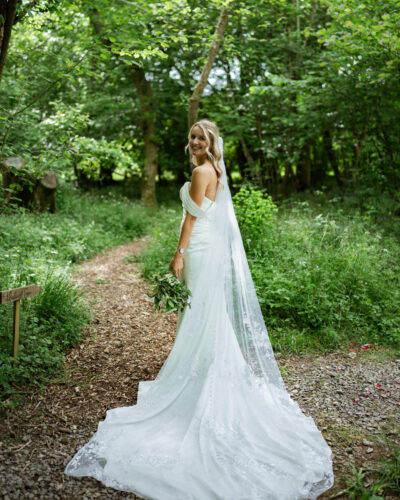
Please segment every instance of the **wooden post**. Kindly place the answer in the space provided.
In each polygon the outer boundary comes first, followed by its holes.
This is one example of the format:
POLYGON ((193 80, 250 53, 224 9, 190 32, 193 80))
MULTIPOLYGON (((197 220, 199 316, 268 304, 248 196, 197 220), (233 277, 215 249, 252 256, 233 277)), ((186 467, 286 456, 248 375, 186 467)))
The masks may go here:
POLYGON ((13 343, 12 354, 14 358, 14 364, 16 360, 18 355, 18 351, 20 327, 20 301, 21 299, 35 296, 39 294, 41 290, 41 288, 35 285, 26 286, 4 291, 0 291, 0 304, 14 302, 13 321, 13 343))
POLYGON ((14 359, 16 359, 18 355, 19 336, 20 310, 20 300, 16 300, 14 303, 13 320, 13 355, 14 359))

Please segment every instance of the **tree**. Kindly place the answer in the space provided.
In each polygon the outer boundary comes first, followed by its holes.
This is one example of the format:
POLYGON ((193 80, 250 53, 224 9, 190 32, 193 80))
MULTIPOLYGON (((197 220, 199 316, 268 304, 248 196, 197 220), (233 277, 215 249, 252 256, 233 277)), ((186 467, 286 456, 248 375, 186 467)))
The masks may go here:
POLYGON ((0 81, 1 81, 4 68, 8 51, 12 30, 15 22, 18 0, 3 0, 0 4, 0 81))
POLYGON ((197 121, 199 106, 199 102, 202 94, 207 84, 210 73, 217 55, 226 26, 229 12, 227 8, 223 7, 221 10, 216 30, 209 50, 207 59, 198 82, 189 100, 188 121, 188 128, 190 129, 193 124, 197 121))

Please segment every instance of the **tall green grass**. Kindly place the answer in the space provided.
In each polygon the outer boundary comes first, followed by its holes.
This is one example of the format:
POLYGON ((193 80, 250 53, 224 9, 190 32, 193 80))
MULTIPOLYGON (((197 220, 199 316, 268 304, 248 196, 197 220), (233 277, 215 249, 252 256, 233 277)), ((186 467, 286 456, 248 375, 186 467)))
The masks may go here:
MULTIPOLYGON (((352 197, 345 206, 341 198, 330 200, 317 194, 306 199, 293 199, 280 203, 278 213, 268 197, 263 201, 255 190, 252 194, 246 188, 234 196, 235 207, 259 301, 274 349, 284 352, 318 352, 344 348, 351 344, 372 343, 400 348, 400 244, 395 230, 390 229, 387 212, 385 212, 385 231, 382 227, 379 208, 369 205, 368 209, 361 209, 352 197), (263 232, 254 231, 258 227, 263 227, 263 232)), ((176 232, 181 215, 181 207, 174 214, 172 207, 169 219, 160 221, 154 232, 148 249, 140 258, 145 276, 150 278, 155 273, 166 271, 177 241, 176 232)), ((392 224, 398 223, 392 213, 392 224)))
POLYGON ((314 348, 323 350, 340 348, 352 344, 375 343, 385 345, 398 346, 400 337, 399 301, 400 297, 400 246, 395 237, 384 234, 366 218, 358 214, 344 214, 334 206, 324 212, 316 211, 306 200, 281 209, 275 225, 263 239, 255 244, 249 255, 249 260, 260 302, 267 323, 271 328, 274 344, 279 350, 292 350, 297 352, 314 348))
MULTIPOLYGON (((274 348, 286 352, 322 351, 339 348, 354 343, 372 343, 399 347, 400 329, 400 242, 396 210, 389 211, 390 201, 386 199, 384 208, 357 202, 357 197, 328 199, 319 194, 294 198, 280 203, 277 215, 272 201, 250 191, 235 198, 235 206, 259 300, 274 348), (264 231, 257 232, 253 229, 262 226, 264 231)), ((0 290, 31 284, 42 286, 42 292, 36 297, 22 301, 20 353, 17 364, 13 365, 11 356, 12 330, 12 304, 0 305, 0 389, 2 393, 0 408, 13 404, 13 387, 28 382, 41 383, 52 372, 62 366, 64 352, 81 338, 82 329, 91 316, 81 293, 71 282, 71 267, 77 262, 120 243, 151 233, 151 242, 148 248, 138 259, 143 273, 148 280, 158 273, 166 273, 178 240, 182 209, 176 195, 171 199, 164 198, 159 211, 147 211, 139 202, 128 199, 121 189, 105 189, 84 193, 66 184, 57 191, 58 213, 42 214, 20 210, 0 217, 0 290)))
POLYGON ((151 224, 153 213, 149 212, 138 202, 131 201, 114 189, 107 189, 86 193, 65 184, 57 192, 58 213, 54 214, 44 213, 33 213, 22 209, 0 217, 0 290, 31 284, 39 285, 43 290, 37 297, 23 300, 21 304, 21 330, 19 356, 15 367, 11 356, 12 338, 12 304, 0 305, 0 378, 1 404, 5 407, 13 402, 12 394, 15 386, 26 382, 41 383, 51 372, 62 366, 64 351, 80 339, 83 327, 90 318, 90 313, 81 294, 71 280, 71 268, 74 263, 87 258, 105 249, 126 241, 132 240, 145 234, 151 224))
POLYGON ((140 267, 142 273, 145 278, 151 281, 154 275, 159 274, 164 274, 169 272, 168 267, 170 261, 176 249, 179 238, 179 226, 182 215, 182 209, 176 205, 160 211, 159 217, 150 235, 151 239, 150 243, 147 249, 140 254, 136 260, 140 267))

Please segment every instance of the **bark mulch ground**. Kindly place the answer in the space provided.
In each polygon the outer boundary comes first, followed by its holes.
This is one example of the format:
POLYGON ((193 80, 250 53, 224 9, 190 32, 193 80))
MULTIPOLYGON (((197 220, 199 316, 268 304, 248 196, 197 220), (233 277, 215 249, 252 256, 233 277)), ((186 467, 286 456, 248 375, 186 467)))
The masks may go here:
MULTIPOLYGON (((71 456, 95 433, 99 421, 104 420, 107 408, 135 405, 138 381, 154 379, 170 351, 175 338, 176 314, 154 316, 152 303, 147 299, 148 286, 131 260, 147 243, 142 239, 113 248, 80 264, 74 276, 77 283, 87 292, 94 318, 84 333, 84 339, 66 355, 65 370, 43 389, 30 389, 24 394, 23 403, 0 421, 0 497, 7 499, 55 499, 138 498, 132 494, 114 490, 91 478, 69 478, 62 473, 71 456)), ((335 475, 335 486, 319 498, 347 498, 338 494, 344 487, 344 476, 349 473, 352 463, 357 467, 373 468, 378 458, 386 454, 390 442, 399 441, 400 382, 399 377, 400 360, 391 359, 377 348, 315 357, 290 356, 277 358, 289 391, 305 413, 312 416, 333 450, 335 475)))

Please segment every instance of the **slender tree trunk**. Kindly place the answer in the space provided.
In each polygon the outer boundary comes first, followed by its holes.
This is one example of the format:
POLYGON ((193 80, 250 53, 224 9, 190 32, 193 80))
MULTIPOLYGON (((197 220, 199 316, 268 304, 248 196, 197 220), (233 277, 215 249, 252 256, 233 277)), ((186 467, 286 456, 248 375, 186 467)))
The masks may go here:
POLYGON ((354 185, 358 184, 357 183, 358 172, 361 160, 361 157, 364 146, 364 143, 367 136, 368 122, 366 122, 360 135, 356 130, 353 133, 355 137, 355 142, 353 148, 354 154, 354 158, 352 162, 349 162, 350 165, 352 165, 352 175, 351 175, 354 185))
POLYGON ((335 152, 332 146, 332 139, 329 131, 324 131, 324 147, 327 155, 331 164, 334 174, 336 182, 339 188, 343 188, 343 182, 341 178, 338 166, 337 157, 335 152))
POLYGON ((287 197, 289 192, 289 183, 290 183, 294 176, 292 166, 289 161, 290 160, 286 160, 285 163, 285 173, 283 179, 281 188, 281 192, 284 197, 287 197))
MULTIPOLYGON (((155 114, 151 84, 146 78, 145 70, 141 67, 133 66, 127 69, 139 95, 141 118, 140 123, 145 149, 145 161, 141 193, 142 202, 149 207, 157 207, 156 190, 156 177, 158 169, 158 147, 155 138, 156 127, 155 122, 155 114)), ((102 24, 100 18, 100 14, 97 9, 93 9, 91 13, 91 19, 94 29, 97 34, 101 34, 102 30, 102 24)), ((106 38, 102 38, 102 43, 107 46, 111 46, 112 42, 106 38)))
POLYGON ((13 24, 14 26, 17 5, 19 0, 0 0, 0 15, 4 19, 3 24, 0 24, 0 80, 1 82, 4 67, 5 65, 13 24))
POLYGON ((242 147, 237 147, 235 153, 236 161, 237 167, 238 165, 240 175, 242 179, 243 180, 247 178, 247 171, 246 169, 247 161, 244 155, 242 147))
POLYGON ((271 163, 272 183, 272 193, 271 193, 274 199, 278 198, 279 190, 280 173, 279 170, 279 162, 277 158, 270 159, 271 163))
POLYGON ((245 157, 249 167, 250 167, 251 171, 255 170, 256 166, 255 160, 254 159, 251 154, 250 150, 248 149, 247 144, 242 135, 240 138, 240 142, 244 156, 245 157))
POLYGON ((228 9, 222 7, 214 36, 214 40, 211 45, 206 62, 199 80, 189 100, 188 123, 189 129, 197 120, 199 107, 201 96, 207 84, 209 75, 213 66, 217 54, 220 47, 221 42, 226 26, 228 18, 228 9))
POLYGON ((298 170, 297 175, 299 184, 301 190, 307 189, 311 187, 311 169, 310 144, 308 141, 303 147, 301 152, 301 156, 298 163, 298 170))
POLYGON ((142 190, 141 197, 142 201, 146 206, 153 207, 157 206, 156 193, 156 178, 158 167, 158 147, 155 138, 155 116, 151 84, 146 78, 145 72, 143 68, 136 67, 132 69, 131 74, 140 98, 142 116, 141 125, 145 147, 145 165, 142 186, 142 190))

